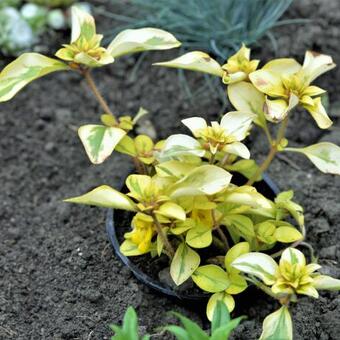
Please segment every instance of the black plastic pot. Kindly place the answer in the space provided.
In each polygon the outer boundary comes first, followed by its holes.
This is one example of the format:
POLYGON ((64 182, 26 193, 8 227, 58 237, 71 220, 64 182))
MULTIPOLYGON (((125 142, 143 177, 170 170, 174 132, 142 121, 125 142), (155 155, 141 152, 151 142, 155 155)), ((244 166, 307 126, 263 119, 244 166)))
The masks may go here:
MULTIPOLYGON (((106 229, 116 255, 122 262, 125 265, 129 268, 136 278, 147 286, 161 293, 171 297, 186 301, 199 301, 207 299, 209 295, 204 293, 190 294, 186 294, 178 292, 169 286, 151 277, 143 272, 127 257, 120 252, 120 245, 116 231, 115 218, 118 210, 109 209, 107 212, 106 225, 106 229)), ((262 181, 257 183, 254 185, 260 193, 264 194, 268 198, 273 199, 278 194, 279 190, 276 184, 264 173, 262 181)), ((234 175, 233 178, 238 177, 234 175)), ((241 177, 239 179, 241 183, 241 177)), ((238 182, 237 178, 235 182, 238 182)))

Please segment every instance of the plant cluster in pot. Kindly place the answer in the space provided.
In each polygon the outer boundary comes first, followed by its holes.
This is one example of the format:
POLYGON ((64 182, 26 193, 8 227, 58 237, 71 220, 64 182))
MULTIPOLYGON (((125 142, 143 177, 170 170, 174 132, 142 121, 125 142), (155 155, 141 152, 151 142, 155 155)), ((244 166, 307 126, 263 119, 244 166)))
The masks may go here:
MULTIPOLYGON (((206 309, 207 318, 211 321, 217 301, 222 301, 231 313, 235 306, 235 297, 253 284, 280 302, 282 307, 265 319, 261 339, 292 339, 292 323, 288 307, 302 294, 318 297, 318 289, 340 290, 340 281, 318 273, 320 266, 316 263, 307 264, 304 254, 296 248, 305 244, 306 233, 302 206, 293 201, 293 190, 279 193, 267 189, 268 185, 262 184, 263 191, 256 188, 276 154, 283 152, 296 152, 304 154, 324 173, 340 174, 340 147, 330 143, 320 143, 300 149, 289 147, 285 134, 288 122, 294 108, 299 105, 308 110, 320 128, 328 128, 332 123, 322 105, 321 96, 325 91, 312 84, 315 78, 334 67, 331 57, 307 52, 303 65, 290 58, 276 59, 259 68, 259 60, 250 60, 250 51, 245 45, 223 65, 201 51, 190 52, 169 62, 157 63, 161 66, 189 69, 219 76, 227 87, 227 95, 235 110, 227 113, 215 121, 209 122, 200 117, 186 118, 182 122, 188 129, 188 134, 176 134, 157 142, 146 135, 134 135, 132 131, 136 123, 147 112, 141 108, 134 118, 128 116, 116 117, 94 83, 90 73, 91 69, 111 64, 117 57, 138 51, 173 48, 181 45, 172 34, 158 29, 148 28, 122 31, 106 49, 100 45, 102 36, 97 34, 93 17, 74 7, 71 43, 66 45, 56 53, 58 60, 34 53, 25 53, 5 68, 0 75, 0 101, 9 100, 28 83, 46 74, 57 71, 73 71, 83 75, 102 107, 101 124, 82 125, 77 131, 92 164, 101 164, 115 151, 130 156, 136 170, 125 179, 126 191, 121 192, 105 184, 81 196, 66 199, 70 202, 128 211, 130 218, 119 252, 126 257, 144 256, 143 261, 160 256, 166 257, 169 276, 176 287, 192 280, 200 295, 209 297, 206 309), (268 136, 269 152, 263 163, 258 166, 244 142, 255 124, 268 136), (276 136, 272 135, 269 123, 280 124, 276 136)), ((117 230, 125 227, 117 224, 117 230)), ((174 288, 173 295, 179 295, 174 288)))

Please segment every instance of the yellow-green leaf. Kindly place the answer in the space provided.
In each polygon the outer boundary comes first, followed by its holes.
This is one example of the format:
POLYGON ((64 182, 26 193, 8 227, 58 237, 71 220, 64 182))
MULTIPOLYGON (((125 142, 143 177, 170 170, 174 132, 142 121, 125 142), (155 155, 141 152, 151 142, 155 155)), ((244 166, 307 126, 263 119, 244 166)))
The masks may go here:
POLYGON ((108 47, 108 52, 114 57, 119 57, 123 55, 144 51, 151 50, 163 50, 175 48, 180 46, 181 44, 172 34, 166 31, 160 29, 154 28, 140 28, 138 29, 128 29, 121 32, 115 37, 108 47))
POLYGON ((207 54, 203 52, 198 51, 194 51, 185 54, 179 57, 169 61, 156 63, 154 65, 167 67, 184 69, 206 73, 214 75, 220 77, 223 75, 223 71, 221 65, 207 54))
POLYGON ((228 309, 229 313, 230 313, 234 310, 235 306, 235 302, 234 298, 230 295, 224 292, 219 292, 212 295, 211 296, 207 304, 206 310, 206 314, 209 321, 212 321, 214 312, 216 306, 218 301, 222 301, 226 306, 228 309))
POLYGON ((198 287, 205 291, 213 293, 220 292, 224 290, 229 287, 230 283, 229 277, 227 273, 220 267, 216 265, 207 265, 199 267, 193 274, 192 278, 198 287))
POLYGON ((237 229, 241 236, 247 239, 255 236, 254 228, 252 220, 248 217, 241 215, 228 215, 224 217, 222 222, 228 227, 229 226, 233 226, 237 229))
POLYGON ((103 185, 81 196, 71 198, 64 200, 66 202, 97 206, 102 207, 120 209, 131 211, 136 211, 136 206, 134 202, 127 196, 112 188, 106 185, 103 185))
POLYGON ((172 202, 165 202, 165 203, 161 205, 159 209, 155 211, 156 213, 167 217, 172 218, 183 221, 186 219, 186 214, 183 208, 177 204, 176 204, 172 202))
POLYGON ((195 168, 196 168, 196 164, 185 163, 181 161, 173 160, 165 162, 156 165, 156 171, 159 176, 164 177, 174 177, 179 178, 183 177, 195 168))
POLYGON ((128 256, 136 256, 145 254, 147 252, 143 252, 139 250, 138 245, 134 243, 130 240, 125 240, 120 246, 120 250, 123 255, 128 256))
POLYGON ((125 135, 119 142, 116 146, 115 149, 115 151, 125 154, 126 154, 133 157, 137 156, 137 152, 134 141, 132 138, 127 135, 125 135))
POLYGON ((238 294, 242 292, 246 289, 248 285, 246 280, 242 275, 237 272, 239 271, 233 268, 232 267, 230 274, 229 273, 229 278, 231 283, 229 287, 226 290, 227 293, 230 294, 234 295, 238 294))
POLYGON ((282 226, 282 227, 277 228, 274 234, 275 238, 280 242, 285 243, 289 243, 294 242, 303 238, 302 234, 296 229, 291 227, 286 226, 282 226))
POLYGON ((186 243, 190 245, 191 247, 196 248, 204 248, 209 246, 212 242, 212 228, 203 224, 199 223, 194 227, 189 230, 188 231, 186 235, 186 243))
POLYGON ((29 83, 36 79, 53 72, 65 70, 69 70, 69 67, 65 64, 55 59, 49 58, 37 53, 25 53, 4 68, 0 74, 0 102, 4 102, 9 100, 24 87, 29 83))
POLYGON ((259 340, 292 340, 293 338, 292 322, 288 307, 282 306, 279 310, 271 314, 266 317, 263 323, 263 330, 261 336, 259 340))
MULTIPOLYGON (((259 167, 253 159, 242 159, 232 164, 228 165, 225 166, 226 169, 231 171, 235 171, 240 173, 244 176, 249 179, 250 178, 255 174, 259 167)), ((256 181, 258 181, 262 180, 262 176, 260 174, 256 181)))
POLYGON ((81 126, 78 130, 78 133, 87 154, 90 160, 94 164, 99 164, 105 161, 105 159, 111 155, 116 146, 120 141, 126 134, 126 132, 120 128, 103 126, 104 125, 91 125, 93 124, 81 126))
POLYGON ((178 247, 176 251, 175 255, 171 263, 170 269, 170 273, 173 280, 178 286, 180 285, 188 279, 198 267, 200 263, 200 256, 193 250, 184 243, 181 243, 178 247))
POLYGON ((308 157, 311 162, 322 172, 331 174, 340 175, 340 147, 334 144, 327 142, 324 142, 316 144, 303 148, 286 148, 285 151, 288 151, 301 153, 308 157))
POLYGON ((144 175, 133 174, 128 176, 126 180, 126 184, 130 192, 129 194, 130 196, 136 198, 134 199, 140 200, 145 194, 146 190, 150 189, 152 185, 152 179, 150 176, 144 175))

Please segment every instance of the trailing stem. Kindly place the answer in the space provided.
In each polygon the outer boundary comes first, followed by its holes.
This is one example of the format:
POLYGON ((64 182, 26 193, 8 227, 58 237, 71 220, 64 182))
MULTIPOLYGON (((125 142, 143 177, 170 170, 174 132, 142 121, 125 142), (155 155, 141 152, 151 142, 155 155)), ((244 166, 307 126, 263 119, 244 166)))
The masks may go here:
POLYGON ((101 94, 94 81, 92 77, 89 69, 87 69, 83 71, 82 72, 89 86, 99 103, 106 114, 111 114, 109 115, 115 116, 109 107, 106 101, 101 94))
POLYGON ((222 241, 224 245, 224 247, 226 251, 230 248, 229 245, 226 235, 223 232, 220 227, 220 220, 216 220, 215 212, 213 209, 211 212, 213 223, 213 230, 216 230, 219 236, 220 241, 222 241))
MULTIPOLYGON (((246 184, 247 185, 253 185, 256 180, 262 175, 262 173, 266 171, 277 153, 279 152, 279 146, 283 138, 284 138, 288 122, 288 115, 287 115, 281 124, 278 132, 277 137, 274 141, 271 142, 271 147, 269 152, 266 158, 259 168, 257 170, 254 175, 250 178, 246 184)), ((266 134, 270 133, 269 132, 265 130, 266 134)), ((270 142, 271 138, 268 138, 270 142)))
POLYGON ((174 249, 169 241, 167 236, 164 232, 163 229, 156 216, 153 212, 151 215, 152 217, 157 230, 157 232, 161 239, 167 252, 169 253, 171 259, 174 257, 175 253, 174 249))

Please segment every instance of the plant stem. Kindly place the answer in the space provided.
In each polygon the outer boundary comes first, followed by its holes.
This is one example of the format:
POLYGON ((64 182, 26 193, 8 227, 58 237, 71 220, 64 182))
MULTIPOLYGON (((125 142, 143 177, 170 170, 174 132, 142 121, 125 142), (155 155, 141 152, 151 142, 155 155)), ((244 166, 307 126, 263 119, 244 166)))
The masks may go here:
POLYGON ((268 295, 274 298, 274 299, 278 299, 278 297, 272 292, 270 288, 261 282, 256 279, 252 276, 251 278, 246 278, 246 280, 252 282, 256 287, 260 289, 268 295))
POLYGON ((276 138, 275 141, 272 141, 270 150, 267 156, 264 161, 254 174, 248 181, 245 185, 253 185, 257 178, 262 175, 262 173, 266 171, 277 153, 278 153, 278 147, 282 139, 284 138, 288 122, 288 115, 287 115, 281 124, 276 138))
POLYGON ((222 241, 224 245, 226 251, 230 248, 229 245, 227 238, 221 229, 219 225, 216 229, 220 238, 222 241))
POLYGON ((109 107, 107 103, 101 94, 94 81, 90 73, 90 70, 88 69, 82 72, 90 88, 106 114, 111 114, 109 115, 115 116, 109 107))
POLYGON ((141 163, 137 157, 132 157, 133 162, 138 173, 141 174, 145 174, 146 172, 145 173, 145 168, 142 163, 141 163))
POLYGON ((213 244, 220 250, 224 252, 226 250, 225 247, 224 243, 220 240, 217 236, 213 235, 213 244))
POLYGON ((267 123, 263 128, 263 129, 268 140, 270 146, 272 145, 273 141, 267 125, 267 123))
POLYGON ((156 216, 153 212, 151 215, 155 224, 157 231, 158 235, 160 235, 160 239, 161 238, 164 245, 164 246, 169 254, 171 259, 174 257, 175 253, 174 249, 168 239, 166 234, 164 232, 161 225, 156 216))

